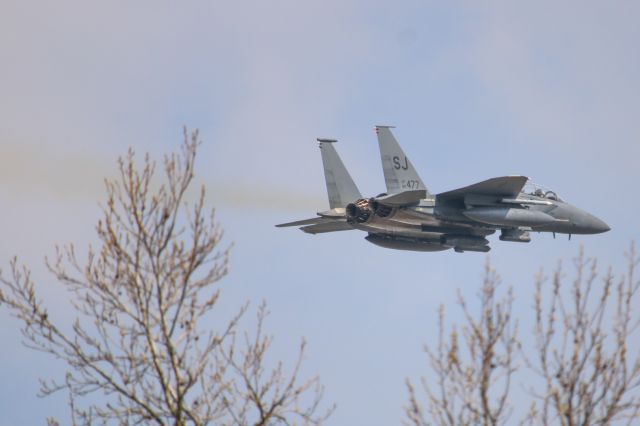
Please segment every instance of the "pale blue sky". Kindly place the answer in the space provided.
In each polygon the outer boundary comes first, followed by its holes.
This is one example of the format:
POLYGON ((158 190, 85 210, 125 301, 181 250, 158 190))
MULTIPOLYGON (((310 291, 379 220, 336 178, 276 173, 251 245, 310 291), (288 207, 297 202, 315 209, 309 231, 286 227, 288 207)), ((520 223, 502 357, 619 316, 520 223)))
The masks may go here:
MULTIPOLYGON (((452 303, 457 288, 472 297, 481 282, 485 254, 396 252, 369 245, 358 231, 310 237, 294 229, 275 229, 273 224, 311 216, 327 204, 316 136, 339 138, 338 149, 363 193, 373 195, 384 189, 373 125, 396 124, 396 135, 431 191, 440 192, 502 174, 523 174, 558 191, 563 198, 605 219, 613 231, 599 236, 554 239, 549 235, 534 235, 531 245, 505 244, 492 237, 491 259, 507 284, 515 286, 518 311, 528 312, 535 271, 577 254, 578 247, 621 270, 621 255, 631 239, 637 239, 638 182, 640 71, 640 4, 636 2, 539 2, 526 6, 512 2, 237 1, 221 2, 114 1, 98 3, 77 1, 37 2, 5 0, 0 8, 0 192, 3 208, 0 254, 4 266, 14 253, 33 266, 44 295, 64 319, 64 295, 46 276, 41 260, 58 243, 73 242, 82 248, 94 241, 93 225, 98 219, 103 177, 115 175, 115 158, 130 146, 157 158, 180 145, 182 125, 200 128, 204 143, 197 161, 198 182, 208 184, 211 205, 216 206, 229 243, 234 242, 230 276, 223 281, 223 308, 231 312, 245 300, 267 300, 273 313, 267 326, 276 336, 274 357, 290 360, 301 335, 310 341, 305 372, 321 375, 327 399, 339 405, 329 424, 399 424, 406 399, 404 378, 428 374, 421 346, 433 341, 437 308, 443 302, 456 320, 460 318, 452 303)), ((16 322, 1 311, 0 425, 37 424, 48 414, 66 415, 65 398, 36 399, 37 377, 63 377, 59 365, 20 346, 16 322)))

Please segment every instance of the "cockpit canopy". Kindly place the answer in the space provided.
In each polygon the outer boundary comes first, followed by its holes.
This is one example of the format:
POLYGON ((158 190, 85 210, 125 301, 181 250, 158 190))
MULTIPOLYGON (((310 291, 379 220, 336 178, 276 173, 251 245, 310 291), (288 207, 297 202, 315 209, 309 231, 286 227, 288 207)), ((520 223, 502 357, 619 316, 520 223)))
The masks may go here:
POLYGON ((529 181, 523 188, 523 193, 524 193, 538 197, 556 201, 562 201, 562 199, 558 196, 556 192, 542 185, 537 184, 529 181))

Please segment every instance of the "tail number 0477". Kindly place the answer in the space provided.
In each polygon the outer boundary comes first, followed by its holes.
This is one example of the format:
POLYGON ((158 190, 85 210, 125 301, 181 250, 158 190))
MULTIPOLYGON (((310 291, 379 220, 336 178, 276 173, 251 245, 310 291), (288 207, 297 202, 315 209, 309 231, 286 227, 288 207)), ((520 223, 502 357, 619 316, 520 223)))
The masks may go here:
POLYGON ((417 180, 402 180, 401 183, 401 187, 404 189, 418 189, 419 187, 419 181, 417 180))

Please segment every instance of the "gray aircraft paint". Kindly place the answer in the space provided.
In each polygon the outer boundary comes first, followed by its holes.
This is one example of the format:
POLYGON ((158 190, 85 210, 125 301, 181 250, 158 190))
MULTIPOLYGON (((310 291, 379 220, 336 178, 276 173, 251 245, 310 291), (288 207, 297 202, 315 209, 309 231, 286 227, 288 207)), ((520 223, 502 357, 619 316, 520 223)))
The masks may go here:
POLYGON ((381 159, 388 194, 363 199, 334 147, 335 140, 319 139, 330 206, 330 211, 318 212, 319 217, 276 225, 280 227, 297 226, 306 233, 316 234, 356 229, 369 233, 365 240, 382 247, 402 250, 425 251, 440 251, 452 248, 457 252, 486 252, 490 250, 489 241, 485 238, 500 229, 500 241, 526 243, 530 241, 530 231, 572 234, 595 234, 609 231, 609 226, 600 219, 561 200, 552 191, 528 193, 523 189, 529 178, 522 176, 506 176, 493 178, 464 187, 435 195, 431 195, 387 126, 376 126, 381 159))
POLYGON ((349 203, 357 199, 362 197, 361 194, 336 151, 333 144, 338 141, 331 139, 317 139, 320 147, 324 170, 325 178, 329 201, 329 205, 331 209, 344 207, 349 203))
POLYGON ((391 126, 376 126, 376 130, 382 163, 384 177, 388 194, 394 194, 410 190, 428 190, 411 162, 398 143, 390 130, 391 126))

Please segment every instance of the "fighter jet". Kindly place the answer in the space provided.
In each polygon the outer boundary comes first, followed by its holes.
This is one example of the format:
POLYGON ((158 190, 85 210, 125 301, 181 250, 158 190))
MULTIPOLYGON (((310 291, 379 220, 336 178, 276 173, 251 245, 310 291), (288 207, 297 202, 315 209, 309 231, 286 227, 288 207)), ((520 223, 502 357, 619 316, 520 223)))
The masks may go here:
POLYGON ((606 223, 594 216, 564 201, 554 192, 529 182, 527 177, 520 175, 496 177, 461 188, 433 195, 427 188, 390 130, 393 126, 376 126, 376 130, 386 187, 386 192, 374 197, 365 198, 361 194, 334 147, 335 139, 318 139, 320 147, 329 202, 329 210, 318 212, 315 218, 275 225, 279 227, 297 226, 306 233, 315 234, 358 229, 369 234, 364 238, 369 242, 386 248, 427 252, 453 249, 457 252, 487 252, 491 249, 486 237, 500 230, 500 241, 527 243, 531 241, 530 232, 547 232, 557 234, 596 234, 611 230, 606 223))

